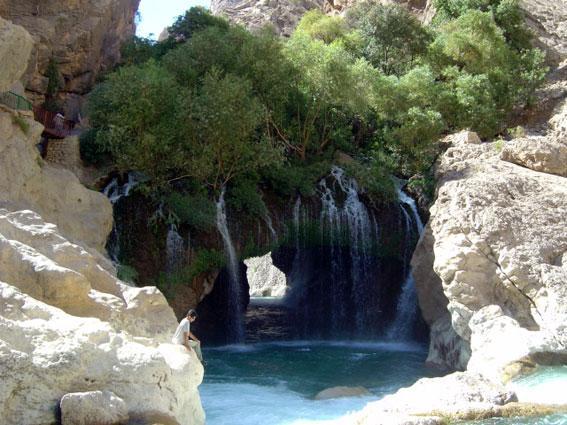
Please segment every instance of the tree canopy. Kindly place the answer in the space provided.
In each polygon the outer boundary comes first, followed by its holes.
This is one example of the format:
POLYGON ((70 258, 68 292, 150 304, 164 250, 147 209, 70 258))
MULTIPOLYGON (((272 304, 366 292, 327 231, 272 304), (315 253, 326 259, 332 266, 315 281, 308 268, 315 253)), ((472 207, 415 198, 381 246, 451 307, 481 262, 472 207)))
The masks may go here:
POLYGON ((316 180, 324 175, 337 150, 353 156, 357 165, 350 170, 378 199, 391 183, 390 174, 406 177, 427 172, 437 153, 435 141, 447 132, 467 128, 477 131, 482 137, 491 137, 501 131, 510 112, 527 104, 546 73, 541 52, 528 46, 529 34, 524 28, 517 4, 511 0, 435 0, 440 13, 432 26, 425 27, 401 5, 383 5, 373 1, 359 3, 350 10, 346 18, 330 17, 315 11, 307 12, 289 39, 280 38, 267 30, 254 33, 209 14, 204 8, 193 8, 177 19, 169 29, 170 37, 162 42, 136 38, 124 48, 124 65, 108 75, 89 97, 89 111, 92 129, 84 140, 90 153, 105 152, 121 171, 136 170, 148 175, 152 192, 163 193, 179 208, 180 199, 197 199, 218 194, 221 187, 229 187, 229 199, 259 214, 262 210, 259 187, 272 187, 276 193, 311 193, 316 180))

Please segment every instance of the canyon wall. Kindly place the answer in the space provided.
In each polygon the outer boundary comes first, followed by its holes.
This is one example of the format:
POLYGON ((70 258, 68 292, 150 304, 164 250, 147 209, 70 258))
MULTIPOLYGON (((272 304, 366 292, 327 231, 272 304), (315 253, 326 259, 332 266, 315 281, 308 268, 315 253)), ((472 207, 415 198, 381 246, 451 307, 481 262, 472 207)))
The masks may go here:
POLYGON ((91 90, 99 74, 103 71, 110 69, 119 61, 121 44, 135 33, 135 16, 140 0, 67 0, 63 1, 49 0, 0 0, 0 16, 25 28, 32 36, 34 40, 33 51, 24 77, 26 91, 36 104, 44 100, 49 80, 47 71, 50 60, 55 60, 61 79, 61 88, 60 99, 65 102, 66 117, 76 119, 83 101, 81 97, 91 90))
MULTIPOLYGON (((164 297, 155 287, 132 287, 117 279, 114 265, 102 254, 107 236, 112 226, 112 209, 106 197, 82 186, 71 172, 48 165, 42 161, 36 148, 43 128, 28 113, 0 106, 0 381, 0 416, 4 425, 51 424, 60 421, 64 424, 90 423, 108 420, 113 423, 126 420, 185 424, 204 424, 204 415, 197 388, 203 377, 203 368, 194 353, 169 342, 178 322, 164 297)), ((3 86, 10 86, 25 70, 28 58, 19 56, 31 50, 31 38, 22 27, 0 20, 0 71, 12 66, 12 72, 0 72, 3 86), (19 53, 10 60, 7 52, 19 53)))

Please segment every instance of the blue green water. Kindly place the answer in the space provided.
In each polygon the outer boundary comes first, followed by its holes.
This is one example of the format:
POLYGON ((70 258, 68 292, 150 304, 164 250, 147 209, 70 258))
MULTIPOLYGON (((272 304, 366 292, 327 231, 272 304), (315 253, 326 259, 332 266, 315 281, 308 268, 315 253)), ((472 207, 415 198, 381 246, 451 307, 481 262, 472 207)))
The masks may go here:
POLYGON ((567 425, 567 415, 558 414, 556 415, 551 415, 543 417, 529 418, 525 417, 503 418, 496 418, 480 421, 467 422, 459 423, 458 425, 567 425))
POLYGON ((207 425, 294 425, 315 423, 322 420, 335 419, 349 412, 362 409, 367 403, 410 385, 423 376, 434 376, 432 371, 424 367, 427 349, 418 345, 391 343, 319 342, 301 342, 264 343, 208 349, 204 353, 207 363, 204 382, 199 389, 207 417, 207 425), (364 386, 371 392, 370 396, 318 401, 312 399, 320 391, 333 386, 364 386))
MULTIPOLYGON (((512 388, 517 394, 519 401, 547 404, 564 404, 567 397, 567 366, 550 366, 546 367, 540 366, 535 372, 516 380, 511 383, 512 388)), ((567 414, 556 414, 543 417, 533 417, 497 418, 482 421, 466 422, 458 425, 567 425, 567 414)))

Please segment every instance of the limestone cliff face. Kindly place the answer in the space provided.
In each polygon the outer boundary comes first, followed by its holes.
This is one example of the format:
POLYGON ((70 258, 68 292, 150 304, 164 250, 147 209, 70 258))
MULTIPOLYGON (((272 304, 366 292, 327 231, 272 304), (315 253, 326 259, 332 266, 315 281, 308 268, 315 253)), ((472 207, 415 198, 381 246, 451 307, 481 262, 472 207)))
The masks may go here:
MULTIPOLYGON (((85 188, 71 172, 44 164, 36 148, 42 128, 30 115, 0 106, 0 381, 0 417, 5 425, 43 425, 57 422, 56 413, 61 405, 63 424, 100 423, 110 417, 125 422, 129 419, 137 420, 200 425, 205 422, 197 388, 203 378, 203 368, 193 353, 169 341, 178 322, 163 296, 155 287, 134 288, 118 280, 112 263, 101 253, 112 224, 111 206, 105 196, 85 188)), ((20 27, 1 21, 0 52, 15 52, 21 46, 31 45, 31 37, 20 27)), ((1 76, 8 87, 23 73, 28 58, 16 56, 11 61, 12 71, 1 76)), ((3 69, 8 58, 3 56, 0 63, 3 69)))
POLYGON ((279 34, 290 35, 301 18, 306 11, 314 9, 322 10, 325 4, 326 0, 303 0, 299 1, 293 0, 212 0, 211 9, 214 14, 225 16, 231 21, 245 26, 252 31, 257 30, 267 25, 272 26, 279 34))
MULTIPOLYGON (((117 281, 112 264, 98 252, 72 242, 61 236, 56 226, 46 222, 33 211, 10 211, 0 208, 0 374, 2 381, 0 392, 0 411, 3 425, 54 424, 56 407, 65 395, 80 392, 113 391, 122 401, 126 413, 132 417, 150 418, 157 414, 170 420, 165 423, 204 424, 204 416, 197 389, 203 378, 203 368, 195 356, 183 347, 169 343, 177 322, 163 295, 154 287, 134 288, 117 281)), ((89 415, 87 411, 75 411, 75 419, 66 423, 86 423, 81 415, 89 415)), ((102 405, 99 409, 108 410, 111 405, 102 405)))
POLYGON ((15 112, 0 106, 0 206, 13 210, 20 209, 30 209, 38 213, 46 220, 58 225, 62 233, 72 240, 80 242, 96 249, 102 250, 112 227, 112 209, 109 201, 100 193, 86 189, 71 171, 55 167, 43 162, 35 145, 39 142, 43 127, 29 116, 15 112))
MULTIPOLYGON (((243 25, 252 30, 256 30, 266 26, 271 26, 280 34, 287 36, 291 35, 295 27, 305 12, 314 9, 319 10, 332 15, 344 13, 359 0, 232 0, 212 0, 211 7, 212 12, 218 15, 226 16, 229 20, 243 25)), ((395 2, 405 5, 409 10, 421 15, 425 11, 430 8, 428 0, 396 0, 395 2)))
POLYGON ((8 91, 13 82, 20 79, 27 64, 27 59, 29 56, 33 45, 33 41, 29 34, 22 27, 12 24, 0 17, 0 92, 8 91))
POLYGON ((140 0, 66 0, 62 1, 50 0, 0 0, 0 16, 24 27, 34 37, 35 45, 25 78, 27 82, 26 88, 36 101, 41 101, 46 92, 48 80, 45 74, 51 58, 56 61, 63 80, 63 95, 69 115, 76 114, 80 101, 80 95, 84 95, 92 88, 97 76, 101 71, 111 67, 119 61, 121 44, 135 33, 134 19, 140 0))
POLYGON ((567 274, 563 257, 567 249, 567 179, 567 47, 565 39, 567 6, 564 2, 534 2, 527 0, 521 3, 530 25, 537 36, 536 44, 544 49, 552 68, 545 86, 538 94, 537 103, 532 114, 537 118, 529 120, 524 136, 505 142, 482 143, 469 132, 447 138, 445 142, 449 147, 437 165, 438 197, 432 209, 428 230, 417 248, 412 261, 422 310, 432 329, 430 359, 432 363, 463 370, 468 360, 469 344, 473 350, 468 369, 497 374, 505 373, 506 365, 524 356, 533 356, 540 352, 548 352, 563 356, 567 342, 564 329, 567 318, 563 304, 567 274), (524 349, 514 346, 514 338, 522 341, 524 349), (503 350, 499 340, 507 346, 503 350))

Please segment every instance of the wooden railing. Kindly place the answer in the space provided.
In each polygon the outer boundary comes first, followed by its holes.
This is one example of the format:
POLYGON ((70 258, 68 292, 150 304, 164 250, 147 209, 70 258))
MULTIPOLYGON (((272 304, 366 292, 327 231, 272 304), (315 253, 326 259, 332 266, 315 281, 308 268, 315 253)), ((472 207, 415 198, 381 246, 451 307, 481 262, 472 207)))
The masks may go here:
POLYGON ((0 103, 5 105, 15 110, 28 110, 26 111, 32 110, 32 103, 24 97, 13 92, 9 91, 10 92, 6 92, 0 93, 0 103))
POLYGON ((35 120, 41 123, 44 127, 44 132, 47 136, 55 138, 64 138, 70 135, 74 132, 75 122, 64 118, 61 114, 54 112, 48 111, 41 106, 34 106, 33 109, 35 120))

